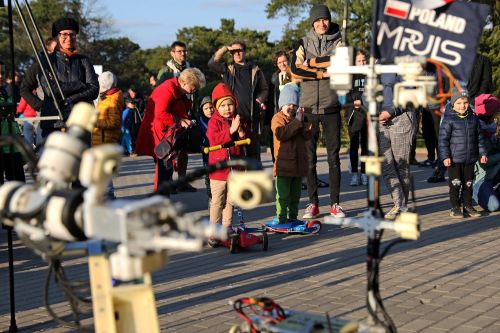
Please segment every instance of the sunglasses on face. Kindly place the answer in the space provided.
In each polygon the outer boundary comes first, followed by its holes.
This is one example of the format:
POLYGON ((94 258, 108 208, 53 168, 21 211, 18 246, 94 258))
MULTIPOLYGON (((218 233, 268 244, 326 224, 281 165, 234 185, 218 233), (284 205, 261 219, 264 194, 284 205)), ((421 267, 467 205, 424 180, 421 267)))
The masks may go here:
POLYGON ((230 53, 233 54, 238 53, 242 53, 246 51, 243 49, 233 49, 235 50, 231 50, 230 53))

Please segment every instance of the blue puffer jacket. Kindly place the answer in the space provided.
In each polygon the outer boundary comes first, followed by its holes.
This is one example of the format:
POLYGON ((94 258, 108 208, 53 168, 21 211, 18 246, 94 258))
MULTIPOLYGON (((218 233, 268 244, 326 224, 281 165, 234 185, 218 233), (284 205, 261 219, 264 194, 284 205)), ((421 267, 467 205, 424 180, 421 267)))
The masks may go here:
POLYGON ((439 152, 442 161, 450 157, 453 163, 458 163, 471 164, 476 162, 480 156, 487 156, 487 152, 485 146, 483 137, 479 125, 479 121, 470 107, 467 112, 467 116, 463 118, 459 117, 457 113, 451 110, 445 110, 444 117, 440 126, 439 135, 439 152))

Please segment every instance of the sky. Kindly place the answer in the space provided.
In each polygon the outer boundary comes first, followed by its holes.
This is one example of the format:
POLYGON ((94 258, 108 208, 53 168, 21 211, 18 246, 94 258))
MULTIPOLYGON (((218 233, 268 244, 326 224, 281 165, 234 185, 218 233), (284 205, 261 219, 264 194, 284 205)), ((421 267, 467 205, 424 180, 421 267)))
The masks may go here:
POLYGON ((269 0, 145 0, 139 1, 125 0, 107 0, 98 3, 113 21, 114 36, 124 36, 139 44, 144 49, 170 45, 175 39, 177 31, 184 27, 203 26, 215 29, 220 27, 220 18, 235 19, 235 29, 249 28, 260 31, 270 30, 269 41, 275 41, 281 39, 283 28, 288 20, 284 17, 273 19, 266 19, 265 7, 269 0))

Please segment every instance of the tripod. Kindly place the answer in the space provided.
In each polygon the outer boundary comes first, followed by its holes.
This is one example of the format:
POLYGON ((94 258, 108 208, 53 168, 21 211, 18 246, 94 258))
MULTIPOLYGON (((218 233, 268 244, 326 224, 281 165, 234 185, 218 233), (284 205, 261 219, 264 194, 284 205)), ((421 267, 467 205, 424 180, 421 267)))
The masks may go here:
MULTIPOLYGON (((5 152, 4 147, 0 148, 0 184, 3 184, 4 180, 4 172, 6 180, 16 180, 24 182, 25 178, 20 154, 15 152, 13 146, 11 145, 6 148, 8 152, 5 152)), ((9 272, 9 287, 10 313, 11 317, 10 322, 9 332, 17 332, 17 326, 15 314, 15 302, 13 254, 12 231, 12 227, 2 225, 2 228, 6 229, 7 233, 8 252, 9 272)), ((0 123, 2 127, 2 134, 15 135, 14 126, 17 126, 14 120, 13 113, 4 113, 5 106, 0 106, 1 111, 0 114, 0 123), (7 133, 3 133, 5 128, 7 133)))

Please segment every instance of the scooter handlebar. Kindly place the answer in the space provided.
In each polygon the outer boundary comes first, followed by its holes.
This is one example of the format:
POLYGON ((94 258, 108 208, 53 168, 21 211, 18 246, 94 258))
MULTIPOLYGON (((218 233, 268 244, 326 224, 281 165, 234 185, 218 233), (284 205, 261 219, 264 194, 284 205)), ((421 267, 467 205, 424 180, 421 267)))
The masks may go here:
POLYGON ((250 138, 246 138, 246 139, 235 141, 230 142, 222 145, 218 145, 207 147, 204 148, 203 151, 206 155, 207 154, 210 152, 216 151, 221 149, 228 148, 234 146, 248 145, 251 143, 251 139, 250 138))

